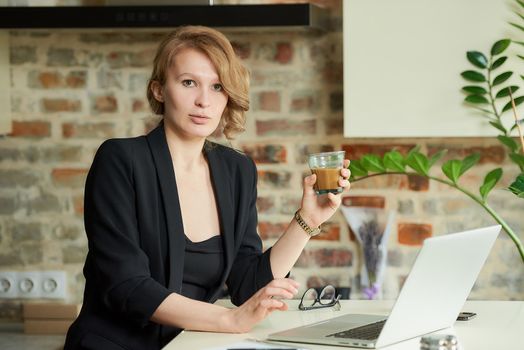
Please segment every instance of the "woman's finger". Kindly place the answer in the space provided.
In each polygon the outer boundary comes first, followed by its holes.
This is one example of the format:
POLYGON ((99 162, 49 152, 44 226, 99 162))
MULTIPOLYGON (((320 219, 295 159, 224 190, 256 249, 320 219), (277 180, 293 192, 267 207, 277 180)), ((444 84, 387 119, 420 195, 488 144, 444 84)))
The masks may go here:
POLYGON ((291 299, 297 294, 292 291, 277 287, 265 287, 264 290, 263 296, 271 298, 278 298, 291 299))
POLYGON ((349 168, 350 162, 350 160, 348 159, 344 159, 344 168, 349 168))

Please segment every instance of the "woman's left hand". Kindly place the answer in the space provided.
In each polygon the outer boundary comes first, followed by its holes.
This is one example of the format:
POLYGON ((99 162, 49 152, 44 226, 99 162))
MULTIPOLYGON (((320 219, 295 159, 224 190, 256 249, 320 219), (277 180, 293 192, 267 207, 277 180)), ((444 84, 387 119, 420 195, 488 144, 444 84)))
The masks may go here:
POLYGON ((341 203, 341 198, 343 193, 349 190, 350 186, 349 179, 351 173, 349 169, 350 160, 346 159, 344 161, 344 167, 340 170, 341 179, 339 179, 339 186, 343 188, 342 192, 337 194, 329 193, 326 195, 317 195, 314 189, 314 185, 316 181, 316 175, 314 174, 305 177, 303 183, 303 195, 301 205, 300 214, 302 217, 310 227, 317 227, 329 219, 337 210, 341 203))

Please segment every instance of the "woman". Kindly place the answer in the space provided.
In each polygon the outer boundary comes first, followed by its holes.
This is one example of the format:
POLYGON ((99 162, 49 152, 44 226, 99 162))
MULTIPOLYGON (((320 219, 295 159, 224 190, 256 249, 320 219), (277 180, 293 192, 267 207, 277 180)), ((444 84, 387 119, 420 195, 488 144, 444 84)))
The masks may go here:
MULTIPOLYGON (((286 277, 310 237, 309 232, 331 217, 340 204, 340 195, 317 196, 313 190, 314 174, 305 178, 301 209, 275 245, 263 253, 260 239, 257 233, 256 190, 257 169, 250 158, 230 148, 205 140, 219 127, 229 139, 235 132, 242 131, 248 106, 248 75, 225 36, 213 29, 202 27, 183 27, 167 36, 158 49, 147 93, 150 104, 155 113, 163 115, 161 124, 146 136, 109 140, 100 145, 90 170, 85 187, 85 225, 89 243, 89 250, 84 269, 86 280, 83 306, 79 316, 68 332, 65 349, 157 349, 165 345, 183 329, 223 332, 246 332, 273 311, 288 309, 284 301, 296 295, 298 283, 286 277), (228 309, 212 304, 218 297, 224 282, 237 308, 228 309)), ((349 170, 342 169, 340 185, 349 189, 349 170)))

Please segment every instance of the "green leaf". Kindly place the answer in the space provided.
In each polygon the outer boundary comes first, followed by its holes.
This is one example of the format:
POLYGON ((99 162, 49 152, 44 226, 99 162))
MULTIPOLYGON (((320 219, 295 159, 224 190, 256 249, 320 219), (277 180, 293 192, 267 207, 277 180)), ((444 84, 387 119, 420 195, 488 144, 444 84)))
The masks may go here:
POLYGON ((507 71, 495 77, 493 81, 493 85, 498 85, 502 83, 508 79, 510 78, 513 73, 514 72, 508 71, 507 71))
POLYGON ((485 97, 481 95, 470 95, 464 98, 465 101, 470 103, 477 104, 489 104, 489 102, 486 97, 485 97))
POLYGON ((499 67, 506 61, 508 57, 507 56, 503 56, 498 58, 492 63, 492 64, 490 68, 493 70, 499 67))
POLYGON ((524 198, 524 173, 520 173, 517 177, 514 182, 510 185, 508 189, 514 194, 521 198, 524 198))
POLYGON ((509 45, 510 45, 511 41, 510 39, 503 39, 494 43, 491 49, 491 55, 493 55, 493 56, 501 54, 504 50, 506 50, 509 45))
POLYGON ((513 95, 519 88, 518 86, 509 86, 507 87, 502 89, 498 91, 495 97, 498 98, 509 96, 510 88, 513 95))
POLYGON ((436 162, 442 158, 447 152, 446 148, 436 153, 432 156, 430 157, 429 162, 429 167, 433 166, 436 162))
POLYGON ((461 76, 465 79, 469 81, 478 82, 485 82, 486 80, 485 76, 481 73, 477 71, 469 70, 461 73, 461 76))
POLYGON ((413 169, 419 174, 421 175, 428 176, 429 166, 429 161, 426 156, 419 152, 410 152, 410 153, 406 159, 406 164, 413 169))
POLYGON ((520 58, 520 59, 524 60, 524 56, 520 55, 518 55, 516 56, 520 58))
POLYGON ((513 42, 522 46, 524 46, 524 42, 520 41, 513 41, 513 42))
POLYGON ((407 157, 411 156, 414 153, 419 152, 421 146, 419 145, 417 145, 411 149, 408 153, 407 157))
MULTIPOLYGON (((524 96, 520 96, 515 98, 514 99, 515 106, 517 106, 523 102, 524 102, 524 96)), ((503 106, 502 112, 504 112, 512 108, 512 105, 510 100, 504 107, 503 106)))
POLYGON ((367 170, 363 167, 360 161, 361 160, 352 160, 350 164, 349 168, 351 172, 351 176, 352 178, 359 177, 367 176, 368 174, 367 170))
POLYGON ((449 160, 443 164, 441 168, 443 172, 453 183, 457 183, 458 178, 459 178, 462 165, 462 162, 459 160, 449 160))
POLYGON ((364 168, 368 171, 373 172, 385 172, 386 170, 382 162, 381 158, 376 155, 372 154, 365 154, 361 159, 361 163, 364 168))
POLYGON ((510 137, 502 135, 498 135, 500 136, 497 136, 497 139, 506 146, 513 152, 516 152, 518 149, 519 148, 515 140, 514 140, 510 137))
POLYGON ((515 23, 510 22, 509 24, 515 27, 516 28, 520 29, 520 30, 524 31, 524 27, 515 23))
POLYGON ((524 2, 520 0, 516 0, 516 2, 520 4, 520 6, 524 8, 524 2))
POLYGON ((489 124, 491 124, 491 125, 504 133, 508 132, 507 131, 501 123, 497 121, 490 121, 489 124))
POLYGON ((464 161, 463 159, 462 163, 459 176, 463 175, 463 174, 477 163, 480 159, 480 154, 478 153, 474 153, 464 158, 464 161))
POLYGON ((399 152, 395 150, 388 152, 384 155, 383 159, 383 163, 386 168, 393 171, 397 171, 404 172, 405 170, 404 160, 402 154, 399 152))
MULTIPOLYGON (((512 131, 517 128, 517 122, 511 127, 510 131, 512 131)), ((518 124, 524 124, 524 118, 519 120, 518 119, 518 124)))
POLYGON ((472 85, 468 85, 470 86, 464 86, 462 89, 462 90, 471 94, 482 95, 487 93, 487 91, 485 88, 478 86, 472 85))
POLYGON ((468 51, 467 54, 467 58, 470 63, 479 68, 487 68, 488 60, 484 54, 480 52, 476 51, 468 51))
POLYGON ((515 163, 521 168, 523 168, 524 166, 524 155, 522 154, 516 153, 512 153, 508 155, 513 161, 515 163))
POLYGON ((483 184, 479 189, 479 191, 484 201, 486 201, 487 197, 489 193, 500 179, 502 176, 503 172, 501 168, 498 168, 491 171, 485 176, 483 184))

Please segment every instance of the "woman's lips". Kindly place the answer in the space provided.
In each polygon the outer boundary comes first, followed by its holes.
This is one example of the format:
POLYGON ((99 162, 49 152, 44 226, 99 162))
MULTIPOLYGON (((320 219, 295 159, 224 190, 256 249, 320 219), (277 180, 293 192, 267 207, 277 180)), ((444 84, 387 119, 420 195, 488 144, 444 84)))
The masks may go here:
POLYGON ((204 115, 190 115, 192 121, 196 124, 206 124, 210 118, 204 115))

